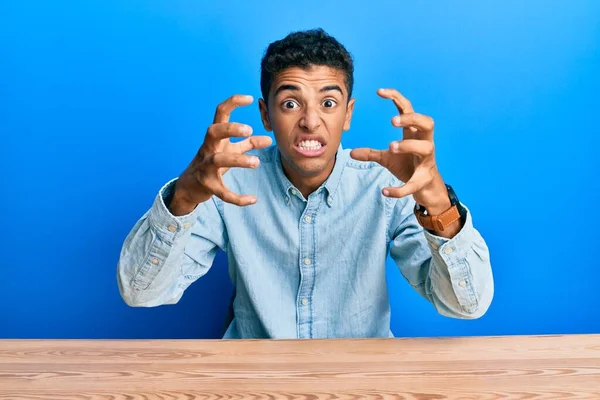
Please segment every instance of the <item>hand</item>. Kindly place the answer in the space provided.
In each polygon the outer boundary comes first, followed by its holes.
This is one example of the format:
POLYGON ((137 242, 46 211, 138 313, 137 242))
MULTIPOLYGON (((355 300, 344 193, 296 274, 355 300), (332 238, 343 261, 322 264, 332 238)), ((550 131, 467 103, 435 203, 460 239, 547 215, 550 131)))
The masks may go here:
POLYGON ((403 128, 403 140, 390 143, 389 150, 376 150, 368 148, 361 148, 351 151, 351 157, 361 161, 375 161, 388 169, 391 173, 405 184, 400 187, 386 187, 382 191, 385 196, 399 198, 412 194, 416 201, 435 215, 437 211, 442 212, 450 206, 446 188, 437 168, 435 160, 433 139, 434 123, 431 117, 415 113, 410 102, 397 91, 393 89, 381 89, 377 92, 381 97, 392 100, 398 109, 400 114, 392 119, 393 126, 403 128))
POLYGON ((216 110, 213 124, 209 126, 203 144, 190 164, 178 179, 170 209, 179 216, 191 212, 200 203, 206 201, 215 195, 226 202, 240 206, 253 205, 257 200, 255 196, 234 194, 224 185, 222 177, 231 167, 256 168, 259 164, 259 158, 243 154, 252 149, 261 149, 271 145, 272 139, 267 136, 252 136, 252 128, 247 125, 229 122, 230 115, 236 107, 250 105, 253 101, 252 96, 234 95, 219 105, 216 110), (247 139, 234 143, 230 141, 230 137, 246 137, 247 139))

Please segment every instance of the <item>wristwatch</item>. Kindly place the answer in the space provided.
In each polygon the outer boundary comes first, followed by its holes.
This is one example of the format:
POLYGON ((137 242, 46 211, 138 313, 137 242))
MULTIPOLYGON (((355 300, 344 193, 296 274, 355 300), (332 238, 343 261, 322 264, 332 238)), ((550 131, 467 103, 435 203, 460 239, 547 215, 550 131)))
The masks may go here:
POLYGON ((446 188, 450 199, 451 207, 439 215, 429 215, 424 207, 418 204, 415 204, 414 212, 419 223, 422 227, 430 231, 444 231, 449 226, 458 220, 465 221, 467 212, 458 199, 452 187, 446 184, 446 188))

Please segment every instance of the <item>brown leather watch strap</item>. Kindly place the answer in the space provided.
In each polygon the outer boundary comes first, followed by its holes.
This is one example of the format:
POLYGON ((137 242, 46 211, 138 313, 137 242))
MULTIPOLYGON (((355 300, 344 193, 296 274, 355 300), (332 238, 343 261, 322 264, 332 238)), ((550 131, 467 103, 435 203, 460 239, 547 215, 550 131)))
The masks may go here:
POLYGON ((461 216, 457 206, 455 204, 447 210, 440 214, 434 216, 426 215, 421 208, 420 210, 418 205, 415 205, 414 211, 418 221, 425 229, 432 231, 436 231, 440 232, 445 230, 447 227, 461 218, 461 216))

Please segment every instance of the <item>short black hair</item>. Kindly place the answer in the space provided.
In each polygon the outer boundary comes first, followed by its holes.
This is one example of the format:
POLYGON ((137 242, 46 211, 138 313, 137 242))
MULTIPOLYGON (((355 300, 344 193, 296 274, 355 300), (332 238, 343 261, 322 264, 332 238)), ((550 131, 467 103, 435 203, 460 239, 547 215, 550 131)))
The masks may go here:
POLYGON ((304 31, 292 32, 282 39, 271 43, 266 50, 261 62, 261 89, 263 100, 267 101, 273 79, 280 72, 291 67, 299 67, 305 69, 315 66, 326 66, 341 70, 345 75, 345 82, 349 100, 351 98, 353 87, 354 62, 352 56, 341 43, 322 29, 318 28, 304 31))

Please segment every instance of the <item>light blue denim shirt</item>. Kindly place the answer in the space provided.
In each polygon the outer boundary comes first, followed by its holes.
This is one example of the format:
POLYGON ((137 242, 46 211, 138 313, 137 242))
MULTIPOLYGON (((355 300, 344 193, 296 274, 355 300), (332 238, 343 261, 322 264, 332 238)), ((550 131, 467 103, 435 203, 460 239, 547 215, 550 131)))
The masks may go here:
POLYGON ((385 266, 388 255, 394 260, 408 284, 429 301, 441 315, 458 318, 478 318, 487 311, 493 296, 493 279, 487 245, 473 225, 470 211, 461 231, 452 240, 434 236, 419 225, 413 212, 414 200, 411 195, 401 199, 387 198, 380 193, 383 188, 402 184, 388 170, 375 163, 355 161, 340 145, 333 171, 321 187, 305 199, 283 173, 280 155, 276 146, 250 152, 261 159, 257 169, 232 168, 224 177, 225 184, 235 193, 256 195, 259 201, 253 206, 240 207, 226 203, 215 197, 201 204, 189 215, 174 217, 163 203, 176 180, 169 181, 160 191, 151 208, 135 225, 125 240, 119 260, 117 277, 121 295, 128 305, 149 307, 177 303, 188 286, 209 271, 218 248, 227 252, 230 278, 235 286, 234 317, 223 338, 307 338, 390 337, 390 308, 385 266))

